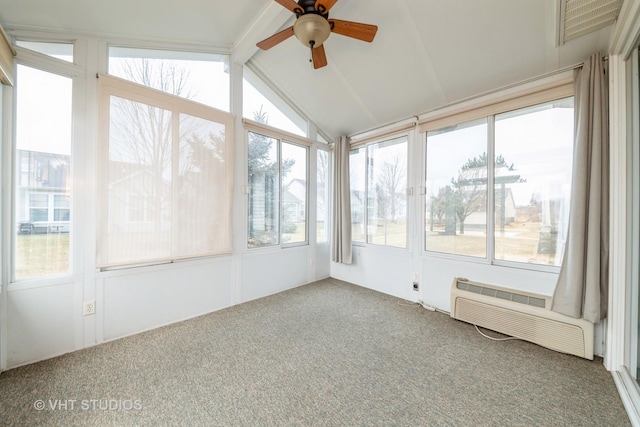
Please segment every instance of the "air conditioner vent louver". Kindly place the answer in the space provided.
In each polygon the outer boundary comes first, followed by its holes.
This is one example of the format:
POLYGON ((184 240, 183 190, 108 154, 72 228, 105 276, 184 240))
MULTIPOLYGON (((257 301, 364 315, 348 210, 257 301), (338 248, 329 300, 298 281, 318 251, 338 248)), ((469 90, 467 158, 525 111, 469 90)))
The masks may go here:
POLYGON ((465 279, 455 279, 451 288, 451 317, 508 335, 532 342, 551 349, 593 360, 594 325, 588 321, 568 317, 550 310, 550 297, 511 290, 487 284, 469 281, 465 279))
POLYGON ((475 293, 518 303, 542 308, 546 308, 546 301, 545 299, 497 289, 490 287, 476 285, 466 282, 457 281, 456 285, 459 289, 475 293))

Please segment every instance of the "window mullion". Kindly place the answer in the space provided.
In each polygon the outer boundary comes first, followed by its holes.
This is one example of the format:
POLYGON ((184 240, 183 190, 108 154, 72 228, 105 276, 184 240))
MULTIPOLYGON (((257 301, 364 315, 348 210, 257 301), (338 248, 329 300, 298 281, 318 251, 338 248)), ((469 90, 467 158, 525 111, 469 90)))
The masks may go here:
MULTIPOLYGON (((179 167, 180 145, 180 112, 176 110, 172 110, 172 131, 171 150, 172 154, 171 159, 171 196, 171 208, 170 212, 171 216, 171 227, 170 236, 172 244, 171 247, 171 258, 176 259, 175 248, 180 248, 178 236, 179 219, 177 213, 180 201, 179 198, 179 167)), ((153 213, 161 220, 162 211, 153 213)))
POLYGON ((365 226, 364 233, 364 239, 366 244, 370 244, 369 237, 369 222, 370 218, 369 211, 370 213, 369 198, 369 185, 371 181, 369 174, 372 173, 370 151, 371 153, 371 145, 367 145, 365 151, 365 194, 364 203, 365 207, 364 212, 364 222, 365 226))
POLYGON ((495 116, 489 116, 487 130, 487 209, 486 207, 487 216, 486 220, 487 224, 487 238, 486 240, 487 250, 486 260, 492 264, 495 260, 495 160, 496 156, 495 151, 495 116))
POLYGON ((277 245, 282 245, 282 239, 283 209, 283 177, 284 171, 282 159, 282 140, 278 138, 277 143, 277 158, 279 171, 278 178, 278 213, 277 218, 278 222, 277 245))

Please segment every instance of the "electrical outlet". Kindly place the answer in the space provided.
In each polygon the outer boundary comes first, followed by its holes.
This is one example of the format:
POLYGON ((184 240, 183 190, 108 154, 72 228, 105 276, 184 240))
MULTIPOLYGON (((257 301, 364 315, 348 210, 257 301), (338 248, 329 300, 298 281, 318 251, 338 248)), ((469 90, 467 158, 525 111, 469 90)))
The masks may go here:
POLYGON ((85 301, 83 307, 83 315, 90 315, 95 314, 96 309, 95 304, 95 300, 90 300, 92 301, 85 301))

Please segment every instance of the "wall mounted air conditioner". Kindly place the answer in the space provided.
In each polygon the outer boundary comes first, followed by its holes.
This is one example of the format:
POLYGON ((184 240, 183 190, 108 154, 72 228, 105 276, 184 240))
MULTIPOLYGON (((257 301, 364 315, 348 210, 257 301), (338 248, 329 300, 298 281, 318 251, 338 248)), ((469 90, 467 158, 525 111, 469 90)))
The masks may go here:
POLYGON ((451 317, 469 323, 507 335, 519 338, 561 352, 593 360, 594 340, 594 324, 585 320, 572 318, 550 310, 551 297, 503 288, 459 278, 454 278, 451 290, 451 317))

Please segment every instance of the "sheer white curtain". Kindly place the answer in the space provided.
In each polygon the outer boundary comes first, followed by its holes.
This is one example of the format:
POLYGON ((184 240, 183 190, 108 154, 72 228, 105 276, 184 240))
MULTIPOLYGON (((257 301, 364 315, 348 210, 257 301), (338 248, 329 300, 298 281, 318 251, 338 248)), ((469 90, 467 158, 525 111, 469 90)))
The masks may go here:
POLYGON ((347 137, 340 137, 335 141, 334 160, 334 186, 333 209, 332 261, 345 264, 352 264, 352 241, 351 218, 350 184, 349 161, 349 141, 347 137))
POLYGON ((609 162, 607 81, 602 56, 597 54, 590 57, 575 74, 575 130, 574 159, 569 228, 561 269, 553 299, 552 310, 576 318, 583 318, 595 323, 606 317, 608 291, 609 223, 609 162))

